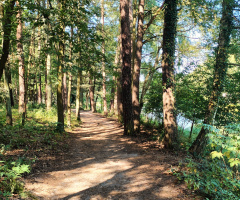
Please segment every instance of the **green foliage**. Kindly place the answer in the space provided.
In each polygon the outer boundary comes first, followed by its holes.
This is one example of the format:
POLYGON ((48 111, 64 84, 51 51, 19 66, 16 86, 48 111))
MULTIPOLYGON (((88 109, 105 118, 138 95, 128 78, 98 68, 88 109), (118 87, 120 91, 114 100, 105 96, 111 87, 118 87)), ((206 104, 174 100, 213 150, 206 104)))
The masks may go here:
POLYGON ((26 173, 30 173, 30 168, 29 161, 27 164, 23 159, 19 158, 19 159, 15 161, 7 160, 5 159, 4 154, 6 149, 4 145, 1 145, 0 158, 1 158, 0 165, 0 197, 3 198, 7 198, 12 196, 12 194, 16 193, 22 195, 24 192, 24 186, 23 182, 20 181, 21 176, 26 173))
MULTIPOLYGON (((65 149, 66 145, 65 140, 67 138, 67 134, 59 134, 56 130, 56 108, 53 107, 51 110, 47 111, 43 108, 35 109, 36 105, 31 105, 33 106, 29 106, 28 114, 28 118, 24 127, 21 126, 21 118, 18 113, 16 109, 13 109, 13 117, 15 121, 13 126, 5 126, 5 117, 4 112, 0 112, 0 132, 0 174, 0 198, 6 198, 11 196, 14 194, 25 195, 24 188, 24 184, 19 180, 23 175, 30 172, 31 164, 37 159, 41 152, 57 151, 60 145, 65 149), (11 156, 7 153, 16 149, 21 150, 26 157, 27 153, 25 152, 31 152, 31 156, 24 158, 21 154, 17 160, 15 156, 11 156)), ((5 111, 3 108, 1 111, 5 111)))
POLYGON ((185 160, 185 165, 181 165, 181 171, 176 171, 174 175, 177 175, 180 180, 184 180, 190 188, 192 188, 195 190, 199 190, 205 194, 211 199, 228 200, 228 199, 235 200, 240 199, 240 179, 239 175, 240 163, 240 124, 232 124, 219 129, 209 125, 204 127, 210 131, 209 135, 209 144, 206 150, 206 157, 196 161, 190 158, 185 160))

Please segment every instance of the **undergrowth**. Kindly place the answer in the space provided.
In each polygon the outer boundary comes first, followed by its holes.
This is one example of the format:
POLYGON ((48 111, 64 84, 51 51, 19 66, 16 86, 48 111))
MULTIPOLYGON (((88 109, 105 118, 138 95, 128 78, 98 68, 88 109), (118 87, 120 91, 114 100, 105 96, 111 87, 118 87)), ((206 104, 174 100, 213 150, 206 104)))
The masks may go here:
POLYGON ((57 113, 56 108, 52 108, 51 110, 47 111, 43 108, 41 106, 37 109, 32 106, 29 106, 26 123, 23 128, 21 125, 21 118, 16 109, 13 109, 13 120, 14 118, 13 126, 9 126, 5 125, 5 113, 6 113, 4 108, 0 109, 0 199, 7 199, 15 195, 19 195, 23 198, 26 193, 24 190, 24 185, 20 178, 30 172, 33 164, 43 152, 58 151, 61 145, 61 149, 67 148, 66 139, 69 136, 65 133, 61 134, 56 131, 57 119, 57 113))
POLYGON ((239 174, 240 164, 240 124, 233 124, 224 127, 218 128, 211 126, 206 126, 209 130, 210 133, 208 134, 209 140, 209 144, 205 151, 205 155, 204 158, 194 159, 190 157, 186 158, 180 166, 179 170, 175 171, 174 174, 181 180, 185 181, 190 189, 197 190, 205 195, 207 199, 226 200, 240 200, 240 178, 239 174))

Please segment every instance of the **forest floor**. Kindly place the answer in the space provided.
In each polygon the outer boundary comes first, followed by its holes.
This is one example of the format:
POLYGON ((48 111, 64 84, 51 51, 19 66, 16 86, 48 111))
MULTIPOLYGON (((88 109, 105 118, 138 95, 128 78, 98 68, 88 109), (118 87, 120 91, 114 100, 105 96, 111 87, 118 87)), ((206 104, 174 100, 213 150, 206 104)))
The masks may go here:
POLYGON ((53 159, 52 155, 47 155, 39 161, 33 171, 33 173, 25 178, 26 188, 38 199, 48 199, 53 200, 57 199, 68 200, 75 200, 79 199, 84 200, 148 200, 180 199, 183 200, 198 199, 202 199, 190 190, 188 190, 184 183, 178 183, 177 178, 172 175, 171 169, 176 168, 184 155, 176 155, 176 153, 167 151, 160 148, 157 142, 123 136, 123 127, 113 119, 107 118, 84 110, 81 114, 82 126, 70 131, 70 136, 66 143, 69 143, 69 151, 56 155, 53 159))

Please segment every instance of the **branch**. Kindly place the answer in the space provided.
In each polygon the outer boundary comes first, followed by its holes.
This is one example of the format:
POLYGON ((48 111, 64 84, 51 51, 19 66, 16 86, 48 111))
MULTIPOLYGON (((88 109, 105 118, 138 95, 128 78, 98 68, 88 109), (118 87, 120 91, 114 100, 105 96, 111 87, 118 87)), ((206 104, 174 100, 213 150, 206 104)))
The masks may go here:
POLYGON ((239 66, 240 66, 240 64, 232 63, 228 63, 228 65, 239 66))
POLYGON ((147 44, 145 43, 152 41, 150 40, 161 36, 163 35, 155 35, 151 37, 150 37, 142 42, 144 43, 142 44, 147 44))
POLYGON ((148 29, 155 19, 159 14, 160 11, 163 10, 163 9, 165 5, 165 0, 164 0, 163 5, 162 3, 161 7, 158 8, 155 14, 156 15, 153 15, 149 21, 145 26, 146 26, 144 29, 143 35, 147 29, 148 29))

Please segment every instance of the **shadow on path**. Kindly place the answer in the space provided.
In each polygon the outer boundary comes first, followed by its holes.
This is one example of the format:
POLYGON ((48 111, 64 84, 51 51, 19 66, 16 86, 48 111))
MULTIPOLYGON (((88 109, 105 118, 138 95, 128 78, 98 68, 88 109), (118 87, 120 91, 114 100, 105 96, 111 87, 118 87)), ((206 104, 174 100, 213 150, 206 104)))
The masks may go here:
POLYGON ((72 131, 73 138, 69 152, 67 152, 63 159, 58 160, 55 168, 50 168, 44 173, 37 174, 31 177, 26 180, 26 187, 41 199, 49 199, 74 200, 80 199, 84 200, 121 199, 132 200, 177 199, 197 199, 194 195, 186 194, 186 189, 184 185, 176 184, 176 178, 170 175, 171 166, 177 165, 179 158, 164 151, 146 151, 129 138, 123 136, 123 130, 120 125, 116 122, 92 113, 84 111, 81 115, 83 123, 81 127, 72 131))

